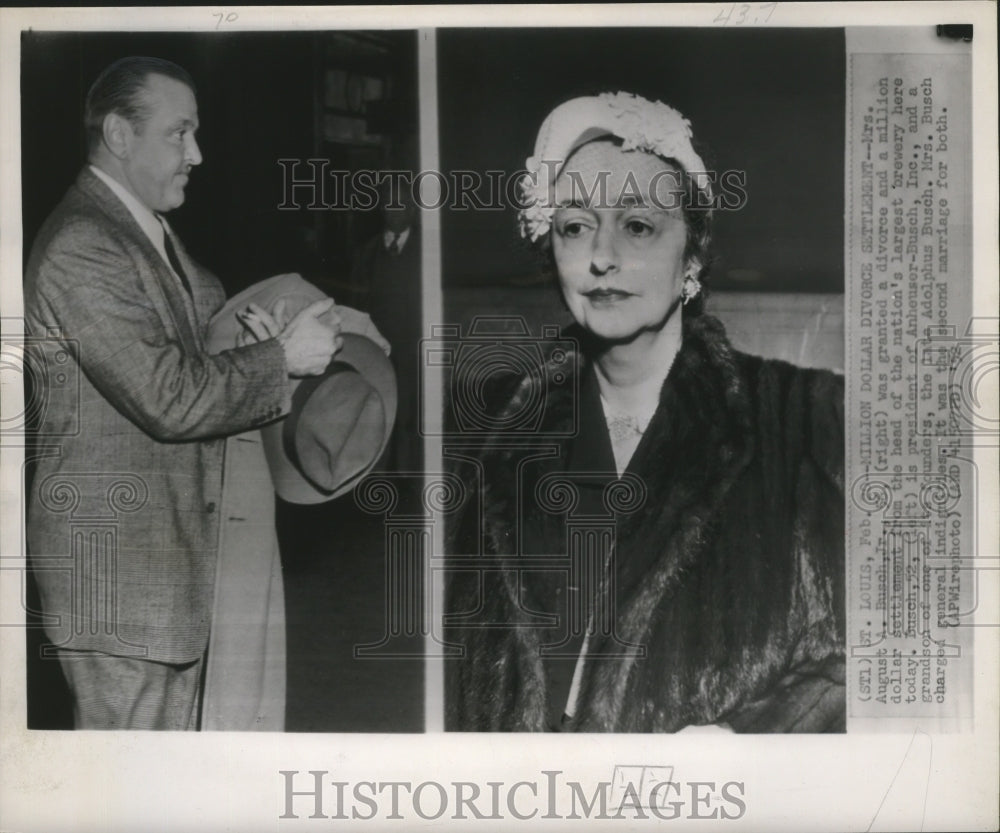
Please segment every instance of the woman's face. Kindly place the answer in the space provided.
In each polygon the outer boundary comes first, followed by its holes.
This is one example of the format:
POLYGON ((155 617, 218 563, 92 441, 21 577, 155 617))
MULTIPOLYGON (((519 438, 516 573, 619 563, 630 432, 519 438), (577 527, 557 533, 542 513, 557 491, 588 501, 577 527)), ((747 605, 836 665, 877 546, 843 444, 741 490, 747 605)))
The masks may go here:
POLYGON ((678 172, 659 157, 643 151, 623 151, 611 141, 595 141, 581 147, 570 157, 555 183, 556 208, 552 226, 552 246, 562 291, 568 307, 578 323, 597 336, 613 341, 629 341, 645 331, 659 331, 681 291, 685 270, 684 253, 687 234, 681 206, 681 190, 678 172))

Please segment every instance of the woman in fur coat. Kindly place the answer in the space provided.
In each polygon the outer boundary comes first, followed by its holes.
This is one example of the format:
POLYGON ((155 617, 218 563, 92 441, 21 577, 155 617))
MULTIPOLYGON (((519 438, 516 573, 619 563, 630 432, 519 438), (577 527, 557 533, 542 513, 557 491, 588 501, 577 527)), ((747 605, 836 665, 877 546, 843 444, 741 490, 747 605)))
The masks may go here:
POLYGON ((720 323, 700 310, 710 235, 712 192, 685 118, 665 104, 619 93, 571 100, 557 107, 543 123, 523 184, 522 233, 551 252, 563 297, 577 324, 550 352, 540 368, 497 391, 496 425, 517 425, 527 412, 539 414, 530 442, 498 432, 471 469, 469 498, 454 529, 447 620, 449 640, 464 647, 464 658, 448 662, 448 726, 452 730, 666 732, 707 725, 740 732, 825 732, 845 729, 843 433, 843 383, 838 376, 735 352, 720 323))

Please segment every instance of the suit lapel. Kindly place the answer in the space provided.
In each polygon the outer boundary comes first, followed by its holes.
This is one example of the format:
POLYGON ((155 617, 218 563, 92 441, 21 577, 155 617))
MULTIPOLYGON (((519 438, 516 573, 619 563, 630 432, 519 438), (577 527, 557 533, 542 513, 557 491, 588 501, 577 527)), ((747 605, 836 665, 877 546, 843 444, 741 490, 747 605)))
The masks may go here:
MULTIPOLYGON (((187 291, 181 291, 189 319, 193 324, 194 338, 200 350, 204 348, 203 334, 205 326, 211 315, 211 311, 202 316, 201 310, 212 306, 215 298, 209 297, 211 291, 206 287, 202 277, 202 271, 198 264, 190 257, 183 243, 175 233, 172 238, 178 259, 188 279, 192 295, 188 295, 187 291)), ((175 284, 179 285, 179 281, 171 271, 170 276, 175 284)))
MULTIPOLYGON (((98 205, 100 209, 119 230, 119 239, 129 247, 135 250, 142 267, 138 269, 139 277, 162 317, 172 324, 186 350, 191 353, 202 349, 201 331, 193 300, 184 290, 179 281, 125 205, 89 168, 84 168, 77 180, 77 186, 98 205)), ((186 266, 188 261, 182 259, 182 264, 186 266)))

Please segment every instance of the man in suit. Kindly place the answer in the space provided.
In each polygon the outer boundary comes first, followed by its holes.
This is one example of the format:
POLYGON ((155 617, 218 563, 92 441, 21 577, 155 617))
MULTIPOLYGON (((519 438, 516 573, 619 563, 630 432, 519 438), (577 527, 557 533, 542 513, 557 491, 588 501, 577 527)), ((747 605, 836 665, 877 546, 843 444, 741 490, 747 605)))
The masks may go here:
POLYGON ((422 469, 422 441, 419 432, 418 395, 421 372, 420 364, 421 312, 421 253, 418 209, 409 182, 404 178, 388 177, 380 190, 380 202, 383 230, 367 241, 356 253, 352 267, 352 285, 359 288, 364 298, 364 306, 378 330, 386 335, 392 346, 390 357, 396 372, 398 387, 397 417, 391 442, 383 463, 388 471, 417 472, 422 469))
POLYGON ((49 447, 40 446, 28 511, 28 545, 39 586, 46 629, 72 693, 76 728, 191 729, 198 727, 198 705, 211 616, 220 523, 224 438, 286 415, 290 405, 290 377, 321 374, 338 347, 339 325, 330 300, 312 305, 281 328, 263 310, 254 310, 246 324, 254 336, 241 346, 210 356, 205 349, 205 325, 225 300, 220 281, 189 257, 163 216, 183 203, 190 171, 203 160, 195 138, 198 122, 194 85, 184 69, 161 59, 132 57, 120 60, 103 71, 88 93, 85 116, 89 162, 39 232, 27 266, 24 291, 28 333, 58 346, 46 369, 50 380, 38 436, 60 438, 49 447), (75 375, 79 385, 59 382, 75 375))

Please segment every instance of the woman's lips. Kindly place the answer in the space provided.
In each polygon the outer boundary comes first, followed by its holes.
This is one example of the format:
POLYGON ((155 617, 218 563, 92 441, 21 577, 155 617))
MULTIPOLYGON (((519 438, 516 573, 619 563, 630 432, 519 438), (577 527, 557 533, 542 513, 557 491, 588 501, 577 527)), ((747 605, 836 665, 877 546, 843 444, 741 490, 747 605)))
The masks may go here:
POLYGON ((628 299, 634 294, 623 290, 604 288, 600 289, 594 289, 584 293, 584 296, 588 298, 592 304, 599 305, 610 305, 628 299))

